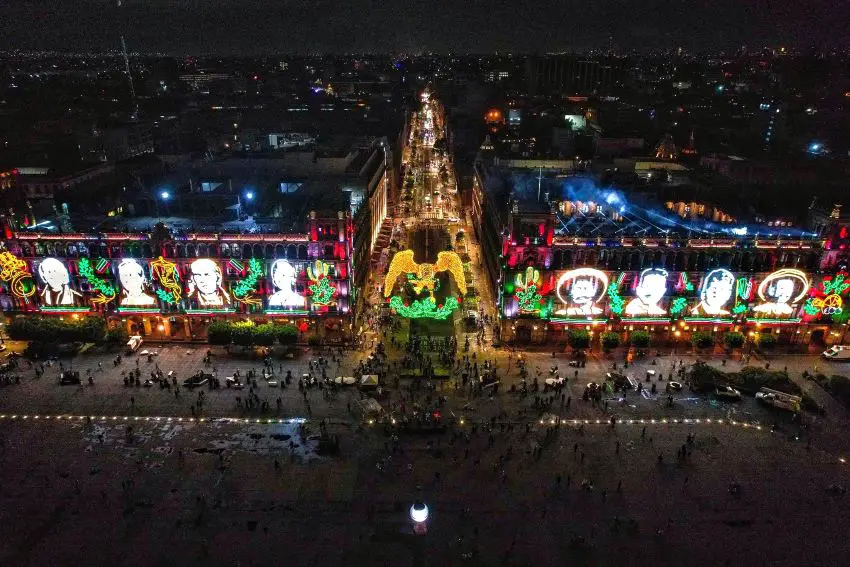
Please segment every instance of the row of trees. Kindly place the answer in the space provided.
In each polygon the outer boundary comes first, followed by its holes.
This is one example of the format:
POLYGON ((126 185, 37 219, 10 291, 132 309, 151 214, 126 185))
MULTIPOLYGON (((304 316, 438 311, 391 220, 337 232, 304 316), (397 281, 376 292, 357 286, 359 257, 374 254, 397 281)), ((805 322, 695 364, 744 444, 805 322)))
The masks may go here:
POLYGON ((10 338, 15 340, 34 341, 53 343, 92 342, 99 343, 110 341, 117 342, 122 339, 126 342, 126 333, 121 329, 107 331, 106 320, 101 317, 85 317, 78 320, 74 319, 66 320, 44 317, 28 316, 15 318, 7 327, 7 332, 10 338))
POLYGON ((232 344, 245 347, 256 346, 271 346, 277 342, 284 345, 294 345, 298 339, 298 329, 292 325, 279 325, 272 323, 268 323, 257 325, 249 321, 232 322, 222 321, 215 321, 208 327, 208 339, 211 344, 222 345, 228 345, 232 344))
MULTIPOLYGON (((648 331, 635 331, 631 333, 628 341, 624 342, 619 333, 609 331, 601 333, 600 340, 603 349, 609 351, 621 346, 631 346, 637 348, 646 348, 650 346, 651 336, 648 331)), ((568 337, 569 345, 575 349, 585 349, 590 347, 591 341, 591 335, 587 330, 570 330, 568 337)), ((702 331, 695 331, 691 336, 691 342, 697 349, 710 348, 715 345, 715 337, 713 333, 702 331)), ((746 343, 745 336, 739 332, 728 332, 723 334, 722 340, 725 347, 729 349, 740 348, 746 343)), ((755 337, 755 342, 760 349, 769 349, 774 347, 778 341, 773 333, 760 333, 755 337)))

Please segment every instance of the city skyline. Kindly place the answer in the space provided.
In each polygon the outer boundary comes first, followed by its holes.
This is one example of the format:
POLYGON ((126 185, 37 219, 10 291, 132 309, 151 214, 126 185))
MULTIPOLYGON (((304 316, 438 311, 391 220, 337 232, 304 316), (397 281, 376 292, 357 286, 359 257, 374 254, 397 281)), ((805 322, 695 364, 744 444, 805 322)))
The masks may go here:
POLYGON ((125 0, 86 0, 58 5, 42 0, 29 0, 0 7, 0 18, 15 23, 0 40, 1 49, 76 51, 97 51, 117 49, 120 35, 125 35, 131 50, 140 52, 241 54, 333 52, 408 52, 575 51, 611 48, 635 50, 680 46, 689 50, 727 49, 740 46, 785 45, 792 49, 846 47, 844 36, 850 10, 836 10, 835 3, 821 0, 803 5, 786 0, 742 3, 731 0, 672 4, 659 1, 611 0, 592 3, 545 0, 536 3, 533 11, 508 2, 484 3, 476 0, 464 4, 442 1, 424 3, 402 0, 389 4, 373 0, 319 1, 219 0, 174 2, 125 0))

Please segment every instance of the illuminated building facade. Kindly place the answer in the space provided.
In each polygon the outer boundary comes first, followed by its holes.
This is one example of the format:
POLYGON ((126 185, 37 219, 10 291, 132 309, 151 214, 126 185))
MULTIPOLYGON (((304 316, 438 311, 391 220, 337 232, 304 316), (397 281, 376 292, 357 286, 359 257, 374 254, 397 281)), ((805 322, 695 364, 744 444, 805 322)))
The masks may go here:
POLYGON ((574 198, 552 198, 552 185, 538 184, 534 170, 524 179, 513 178, 510 189, 488 178, 486 167, 476 167, 475 198, 482 203, 480 218, 473 219, 492 286, 496 290, 502 340, 520 343, 566 343, 571 329, 585 329, 597 337, 606 331, 618 332, 625 341, 634 330, 649 331, 657 344, 688 340, 692 331, 757 333, 772 332, 783 342, 830 343, 842 340, 850 310, 845 304, 850 285, 845 247, 850 250, 849 232, 836 230, 832 239, 781 224, 743 225, 717 207, 688 203, 699 215, 681 215, 681 207, 659 201, 654 209, 627 202, 622 193, 597 191, 594 196, 570 189, 574 198))
POLYGON ((247 319, 259 322, 283 320, 298 324, 300 329, 341 340, 349 330, 352 314, 352 263, 353 230, 350 215, 340 212, 336 218, 324 218, 310 212, 305 234, 190 234, 178 237, 153 234, 11 234, 0 253, 0 305, 9 318, 25 314, 83 317, 95 314, 105 316, 111 325, 123 325, 129 333, 159 339, 182 340, 205 339, 208 324, 217 317, 247 319))

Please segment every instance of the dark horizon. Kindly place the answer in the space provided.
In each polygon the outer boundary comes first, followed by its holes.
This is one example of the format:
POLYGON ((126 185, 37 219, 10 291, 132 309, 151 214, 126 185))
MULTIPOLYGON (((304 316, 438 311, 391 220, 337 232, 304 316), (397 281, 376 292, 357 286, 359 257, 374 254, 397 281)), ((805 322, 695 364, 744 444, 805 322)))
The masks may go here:
POLYGON ((613 48, 626 52, 682 47, 688 51, 701 52, 784 45, 790 50, 843 48, 849 44, 843 31, 850 27, 850 8, 831 0, 817 0, 802 5, 791 0, 731 0, 683 2, 675 5, 663 0, 601 0, 592 3, 567 0, 540 0, 529 7, 505 2, 435 0, 431 2, 363 0, 184 0, 176 3, 164 0, 123 0, 120 8, 115 0, 77 0, 56 6, 48 0, 23 0, 0 7, 0 18, 13 23, 0 38, 0 50, 97 52, 118 50, 120 35, 125 35, 130 51, 142 53, 240 55, 338 53, 424 53, 563 52, 613 48))

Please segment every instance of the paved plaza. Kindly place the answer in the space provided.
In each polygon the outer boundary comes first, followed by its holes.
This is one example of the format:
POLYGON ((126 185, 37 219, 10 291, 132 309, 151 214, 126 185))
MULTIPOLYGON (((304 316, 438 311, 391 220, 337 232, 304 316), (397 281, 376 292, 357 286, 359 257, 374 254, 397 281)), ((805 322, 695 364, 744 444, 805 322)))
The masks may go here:
MULTIPOLYGON (((748 399, 739 405, 715 405, 690 393, 677 394, 673 409, 631 393, 624 404, 611 398, 607 408, 580 400, 584 382, 600 379, 613 361, 595 356, 568 381, 569 408, 536 409, 532 398, 506 391, 519 380, 514 353, 480 349, 475 358, 496 360, 504 380, 501 394, 471 398, 450 379, 443 382, 447 414, 465 418, 442 435, 388 437, 383 427, 363 425, 347 409, 357 392, 345 391, 330 401, 317 389, 309 390, 310 414, 295 383, 282 390, 258 381, 257 395, 271 404, 267 413, 237 407, 236 398, 247 390, 205 390, 204 422, 190 422, 198 391, 123 387, 122 368, 174 370, 180 379, 204 368, 221 377, 263 365, 240 355, 219 354, 205 367, 205 349, 165 345, 150 364, 145 357, 128 357, 116 368, 111 354, 82 355, 61 364, 94 376, 94 386, 58 386, 58 365, 39 378, 24 365, 21 384, 4 386, 0 400, 3 480, 0 509, 10 530, 0 547, 1 565, 309 565, 740 565, 842 564, 848 550, 842 544, 823 546, 818 541, 842 542, 849 517, 844 494, 849 466, 839 460, 847 451, 843 408, 829 406, 826 418, 806 426, 783 420, 748 399), (420 496, 432 509, 427 536, 413 535, 406 510, 420 496), (318 455, 316 438, 322 418, 340 441, 340 455, 318 455), (540 425, 539 417, 552 414, 567 420, 562 426, 540 425), (230 423, 224 417, 283 423, 230 423), (94 416, 94 420, 48 418, 44 416, 94 416), (614 428, 607 423, 612 414, 620 420, 614 428), (307 418, 303 436, 297 422, 307 418)), ((275 374, 288 370, 298 377, 318 353, 304 348, 294 360, 275 360, 275 374)), ((524 353, 532 376, 567 362, 548 353, 524 353)), ((349 375, 368 352, 346 351, 328 375, 349 375)), ((819 362, 811 357, 772 358, 773 367, 788 365, 792 377, 819 362)), ((670 359, 648 359, 628 369, 640 377, 650 366, 666 373, 670 359)), ((800 382, 815 395, 831 399, 809 382, 800 382)), ((403 399, 393 388, 387 403, 403 399)))

